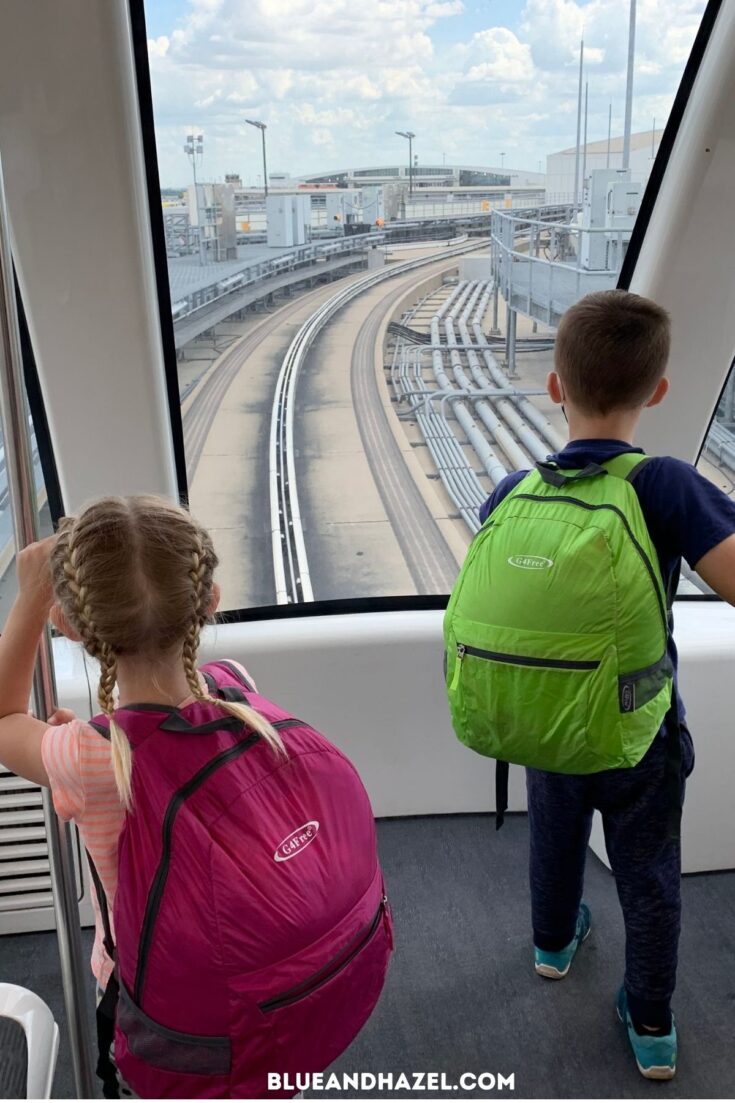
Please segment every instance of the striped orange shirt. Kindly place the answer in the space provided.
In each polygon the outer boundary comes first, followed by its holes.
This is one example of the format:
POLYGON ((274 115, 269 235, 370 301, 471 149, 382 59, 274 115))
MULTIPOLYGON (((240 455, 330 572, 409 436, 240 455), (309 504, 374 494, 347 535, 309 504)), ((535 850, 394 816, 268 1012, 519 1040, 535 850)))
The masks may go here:
MULTIPOLYGON (((98 872, 108 903, 112 924, 112 911, 117 885, 118 861, 118 842, 125 815, 117 793, 112 764, 110 743, 86 722, 76 719, 68 724, 49 727, 44 734, 42 742, 42 757, 49 780, 55 808, 61 819, 74 822, 98 872)), ((101 987, 105 987, 113 968, 113 962, 105 952, 103 943, 104 935, 96 894, 92 892, 95 915, 95 938, 91 962, 92 971, 101 987)), ((180 709, 194 701, 191 695, 178 705, 180 709)), ((241 665, 232 663, 238 667, 253 685, 253 680, 241 665)))

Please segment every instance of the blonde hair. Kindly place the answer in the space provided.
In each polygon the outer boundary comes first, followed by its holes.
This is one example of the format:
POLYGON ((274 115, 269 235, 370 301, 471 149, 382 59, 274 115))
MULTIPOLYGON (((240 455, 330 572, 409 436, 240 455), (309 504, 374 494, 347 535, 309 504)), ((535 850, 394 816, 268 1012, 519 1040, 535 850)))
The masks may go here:
POLYGON ((218 560, 209 534, 184 510, 157 496, 105 497, 84 508, 76 517, 62 519, 51 562, 55 595, 70 626, 77 632, 86 651, 100 663, 98 698, 103 712, 109 717, 113 767, 120 798, 127 809, 131 807, 132 756, 129 741, 114 716, 118 658, 132 656, 148 659, 151 663, 177 650, 190 688, 196 700, 213 704, 262 736, 276 752, 286 755, 282 740, 271 724, 249 705, 212 698, 202 687, 195 662, 202 628, 211 617, 213 576, 218 560))

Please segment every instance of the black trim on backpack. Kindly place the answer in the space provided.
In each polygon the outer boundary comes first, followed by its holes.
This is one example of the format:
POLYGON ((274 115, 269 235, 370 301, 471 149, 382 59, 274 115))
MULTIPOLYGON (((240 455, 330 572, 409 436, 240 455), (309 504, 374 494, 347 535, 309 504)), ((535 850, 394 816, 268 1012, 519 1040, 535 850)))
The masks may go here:
POLYGON ((210 672, 203 670, 199 672, 205 681, 210 695, 216 696, 218 692, 219 688, 215 680, 210 672))
MULTIPOLYGON (((240 669, 233 663, 228 660, 218 660, 217 665, 225 667, 238 681, 248 692, 255 692, 255 686, 248 680, 240 669)), ((220 687, 223 688, 233 688, 231 687, 220 687)))
POLYGON ((662 657, 656 663, 636 672, 618 676, 618 689, 619 707, 621 713, 631 713, 642 707, 656 697, 664 687, 668 678, 673 677, 673 665, 667 649, 662 657))
POLYGON ((565 487, 569 482, 573 482, 607 473, 604 467, 596 463, 591 463, 575 474, 565 474, 555 461, 544 462, 540 461, 535 464, 537 470, 544 482, 558 489, 565 487))
MULTIPOLYGON (((262 738, 258 733, 252 733, 233 746, 215 756, 174 793, 165 812, 162 829, 163 838, 161 859, 151 884, 142 923, 138 951, 138 961, 132 997, 134 1003, 140 1008, 148 957, 150 952, 153 932, 169 871, 174 821, 186 800, 218 769, 236 759, 256 745, 262 738)), ((288 717, 272 723, 272 727, 278 730, 299 727, 309 727, 306 723, 293 717, 288 717)), ((214 730, 222 730, 222 723, 214 730)))
POLYGON ((97 870, 88 850, 85 850, 91 875, 99 906, 104 935, 103 944, 107 954, 113 961, 115 956, 115 946, 112 931, 106 894, 97 870))
MULTIPOLYGON (((240 687, 234 686, 222 686, 218 685, 211 673, 207 671, 200 671, 205 680, 210 694, 212 696, 229 702, 247 704, 247 698, 245 692, 240 687)), ((242 685, 246 684, 244 679, 241 679, 242 685)), ((222 665, 230 665, 223 662, 222 665)), ((232 674, 236 673, 233 669, 232 674)))
MULTIPOLYGON (((104 993, 96 1008, 96 1019, 98 1054, 96 1074, 101 1081, 104 1099, 119 1099, 119 1084, 117 1070, 111 1056, 112 1047, 114 1042, 115 1024, 119 991, 118 983, 114 971, 110 977, 104 993)), ((114 962, 115 958, 115 948, 106 894, 97 870, 87 849, 87 859, 98 903, 104 933, 103 944, 106 953, 114 962)), ((95 725, 97 731, 100 726, 95 725)))
POLYGON ((228 1076, 231 1070, 231 1044, 229 1036, 196 1035, 173 1030, 160 1024, 145 1014, 132 998, 123 984, 121 984, 118 1017, 120 1028, 124 1035, 128 1049, 137 1058, 156 1068, 168 1071, 207 1076, 228 1076))
POLYGON ((640 473, 642 469, 650 463, 655 457, 649 456, 643 456, 638 464, 635 465, 633 469, 629 472, 625 478, 625 482, 633 483, 640 473))
POLYGON ((670 840, 679 841, 681 834, 682 802, 681 786, 682 744, 682 734, 675 684, 672 688, 671 704, 664 721, 666 743, 665 786, 668 791, 669 801, 669 827, 668 836, 670 840))
POLYGON ((502 760, 496 760, 495 773, 496 820, 496 830, 500 830, 504 823, 505 816, 508 806, 508 795, 509 763, 502 760))
POLYGON ((103 1096, 107 1099, 120 1099, 118 1072, 111 1055, 114 1042, 116 1016, 118 1011, 119 989, 117 977, 112 973, 103 996, 96 1008, 96 1018, 98 1053, 96 1075, 102 1082, 103 1096))
POLYGON ((218 754, 207 763, 186 783, 175 792, 169 803, 164 816, 162 831, 163 838, 161 859, 153 879, 146 904, 140 935, 137 967, 133 992, 133 1002, 140 1007, 153 932, 165 887, 170 864, 173 828, 176 817, 187 799, 218 769, 234 760, 252 748, 262 737, 256 733, 251 733, 247 738, 218 754))
POLYGON ((228 715, 197 725, 193 724, 177 710, 173 710, 172 714, 159 725, 159 730, 170 732, 193 734, 205 734, 222 730, 238 732, 244 727, 243 721, 237 717, 228 715))
POLYGON ((86 722, 104 738, 109 742, 111 738, 108 719, 104 722, 101 720, 92 719, 86 722))

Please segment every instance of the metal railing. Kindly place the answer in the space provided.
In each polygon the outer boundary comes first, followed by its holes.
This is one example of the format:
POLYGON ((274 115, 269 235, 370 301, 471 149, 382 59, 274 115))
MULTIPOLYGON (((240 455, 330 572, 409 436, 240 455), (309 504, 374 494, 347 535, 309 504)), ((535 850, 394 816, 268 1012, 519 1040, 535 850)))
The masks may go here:
POLYGON ((244 288, 281 274, 310 266, 337 256, 364 251, 369 247, 381 244, 385 234, 378 232, 346 236, 336 241, 324 242, 295 247, 292 251, 270 258, 243 264, 242 268, 216 279, 216 263, 212 264, 212 282, 183 295, 171 305, 174 323, 191 316, 199 310, 244 288))
POLYGON ((588 292, 616 287, 631 233, 630 229, 587 228, 572 219, 574 208, 566 208, 566 216, 559 217, 560 208, 540 209, 534 212, 494 212, 491 221, 491 243, 493 273, 499 290, 510 307, 554 326, 566 309, 588 292))

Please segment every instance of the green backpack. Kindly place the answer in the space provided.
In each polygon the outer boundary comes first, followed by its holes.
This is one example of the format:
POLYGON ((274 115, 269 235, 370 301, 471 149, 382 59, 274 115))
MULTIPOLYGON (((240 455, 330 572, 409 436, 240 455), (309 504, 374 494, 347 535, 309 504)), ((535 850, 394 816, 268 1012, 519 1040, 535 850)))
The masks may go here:
POLYGON ((448 604, 444 621, 448 695, 453 725, 458 738, 479 753, 507 762, 569 774, 584 774, 638 764, 652 742, 672 704, 672 666, 668 653, 668 602, 657 559, 632 482, 648 458, 638 453, 621 455, 601 465, 591 464, 579 471, 560 470, 555 463, 538 464, 497 507, 474 538, 448 604))

